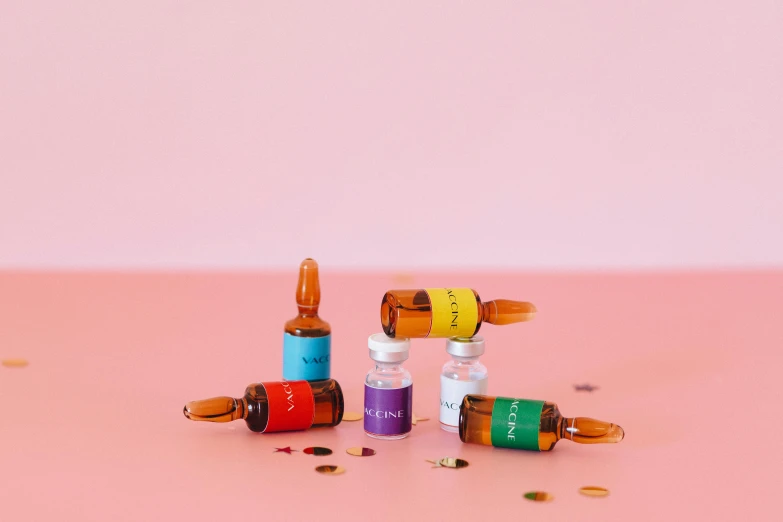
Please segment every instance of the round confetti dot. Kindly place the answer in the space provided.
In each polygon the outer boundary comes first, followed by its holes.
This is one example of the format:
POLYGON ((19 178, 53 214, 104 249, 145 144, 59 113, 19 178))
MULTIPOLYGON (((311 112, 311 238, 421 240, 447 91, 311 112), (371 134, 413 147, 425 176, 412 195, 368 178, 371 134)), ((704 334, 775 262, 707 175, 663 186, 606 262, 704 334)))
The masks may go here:
POLYGON ((373 449, 364 447, 352 447, 345 451, 350 455, 364 457, 370 456, 374 456, 377 452, 373 449))
POLYGON ((428 460, 427 462, 435 463, 435 467, 442 467, 453 468, 457 469, 466 467, 470 464, 465 460, 457 458, 446 457, 436 460, 428 460))
POLYGON ((546 492, 538 491, 532 491, 524 494, 524 498, 532 501, 541 502, 547 502, 553 500, 554 496, 546 492))
POLYGON ((352 421, 357 421, 362 420, 363 416, 361 413, 353 412, 345 412, 343 415, 342 420, 351 422, 352 421))
POLYGON ((579 492, 583 495, 593 497, 605 497, 609 495, 609 490, 605 488, 596 486, 584 486, 579 489, 579 492))
POLYGON ((325 456, 330 455, 334 452, 330 449, 325 447, 308 447, 303 450, 305 454, 317 456, 325 456))
POLYGON ((6 359, 2 360, 2 365, 6 367, 13 368, 22 368, 28 366, 28 361, 24 359, 18 358, 13 359, 6 359))
POLYGON ((337 475, 341 474, 345 472, 344 468, 340 466, 328 465, 322 465, 324 466, 319 466, 314 469, 319 473, 330 475, 337 475))

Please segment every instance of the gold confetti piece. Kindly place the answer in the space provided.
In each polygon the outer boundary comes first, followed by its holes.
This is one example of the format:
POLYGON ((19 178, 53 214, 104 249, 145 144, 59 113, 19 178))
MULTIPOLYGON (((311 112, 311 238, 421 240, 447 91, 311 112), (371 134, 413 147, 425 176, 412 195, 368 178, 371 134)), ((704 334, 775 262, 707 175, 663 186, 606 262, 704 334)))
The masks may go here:
POLYGON ((412 416, 412 424, 416 426, 419 421, 426 421, 430 419, 426 417, 419 417, 414 413, 412 416))
POLYGON ((436 465, 433 467, 442 467, 453 468, 457 469, 466 467, 470 464, 468 462, 462 459, 457 458, 445 457, 447 458, 442 458, 436 461, 434 460, 428 460, 426 461, 436 465))
POLYGON ((322 465, 324 466, 319 466, 315 468, 318 473, 332 475, 337 475, 341 474, 345 472, 344 468, 340 466, 328 465, 322 465))
POLYGON ((596 486, 584 486, 579 489, 580 493, 586 496, 595 497, 605 497, 609 495, 609 490, 605 488, 596 486))
POLYGON ((536 491, 532 491, 522 495, 527 499, 532 501, 541 502, 546 502, 554 500, 554 496, 546 492, 536 491))
POLYGON ((325 447, 308 447, 303 450, 305 454, 319 456, 325 456, 330 455, 334 452, 330 449, 325 447))
POLYGON ((18 358, 12 359, 6 359, 2 360, 2 365, 6 367, 13 368, 22 368, 28 366, 28 361, 24 359, 18 358))
POLYGON ((345 412, 343 415, 342 420, 351 422, 352 421, 357 421, 362 420, 363 416, 361 413, 353 412, 345 412))
POLYGON ((364 457, 369 456, 373 456, 377 453, 374 449, 363 447, 353 447, 346 450, 347 453, 354 456, 359 456, 364 457))

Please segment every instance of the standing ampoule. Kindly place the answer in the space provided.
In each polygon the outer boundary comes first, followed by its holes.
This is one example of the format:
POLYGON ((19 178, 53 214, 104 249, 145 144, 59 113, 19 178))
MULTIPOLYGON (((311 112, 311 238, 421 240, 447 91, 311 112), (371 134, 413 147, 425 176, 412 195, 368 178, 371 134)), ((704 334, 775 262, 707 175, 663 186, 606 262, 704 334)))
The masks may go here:
POLYGON ((186 404, 183 410, 185 417, 194 421, 227 422, 244 419, 250 430, 262 433, 301 430, 312 428, 336 426, 341 422, 344 408, 344 401, 341 389, 336 380, 328 379, 320 381, 293 381, 271 382, 250 384, 246 389, 243 398, 222 397, 193 401, 186 404))
POLYGON ((440 379, 440 425, 445 431, 458 432, 460 408, 464 397, 469 394, 478 394, 483 395, 487 394, 488 374, 486 367, 479 362, 479 357, 485 352, 485 341, 480 335, 472 338, 457 338, 449 339, 446 344, 446 352, 451 356, 451 360, 444 364, 440 379))
POLYGON ((620 442, 624 436, 624 431, 619 425, 584 417, 566 418, 561 415, 555 403, 522 399, 476 395, 466 395, 460 409, 459 432, 462 442, 536 451, 551 451, 559 439, 567 439, 581 444, 614 443, 620 442))
POLYGON ((283 379, 288 380, 321 380, 330 378, 330 362, 331 334, 330 324, 318 317, 318 309, 320 302, 320 291, 317 262, 309 258, 301 262, 296 297, 299 312, 298 316, 286 322, 284 331, 283 352, 283 379))
POLYGON ((391 337, 419 338, 424 337, 472 337, 477 334, 483 322, 502 325, 532 320, 536 313, 536 308, 532 303, 506 300, 496 300, 482 303, 477 292, 468 288, 429 288, 414 290, 393 290, 386 292, 381 304, 381 322, 385 333, 391 337))
POLYGON ((376 362, 374 368, 367 373, 365 381, 364 414, 364 429, 366 434, 374 438, 391 440, 404 438, 409 435, 412 425, 412 378, 410 373, 402 367, 402 363, 409 358, 410 339, 392 339, 382 333, 369 336, 368 343, 370 357, 376 362))

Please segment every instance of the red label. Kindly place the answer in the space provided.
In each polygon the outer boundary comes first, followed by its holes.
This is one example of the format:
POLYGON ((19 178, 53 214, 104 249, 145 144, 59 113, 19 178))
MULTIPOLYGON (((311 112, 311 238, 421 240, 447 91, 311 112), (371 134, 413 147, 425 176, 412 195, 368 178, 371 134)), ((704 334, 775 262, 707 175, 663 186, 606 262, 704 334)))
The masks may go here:
POLYGON ((294 381, 290 382, 282 381, 283 382, 262 383, 266 392, 269 411, 269 417, 264 433, 308 429, 314 422, 315 405, 312 389, 307 381, 294 381))

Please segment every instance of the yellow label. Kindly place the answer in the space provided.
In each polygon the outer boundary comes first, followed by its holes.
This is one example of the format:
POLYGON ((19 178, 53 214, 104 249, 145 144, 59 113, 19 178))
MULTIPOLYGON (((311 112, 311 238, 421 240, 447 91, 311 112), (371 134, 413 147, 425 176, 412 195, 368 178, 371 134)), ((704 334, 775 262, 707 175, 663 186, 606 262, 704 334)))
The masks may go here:
POLYGON ((465 288, 454 289, 434 288, 429 288, 425 291, 429 294, 432 313, 432 323, 429 337, 470 337, 475 333, 478 317, 478 310, 475 295, 471 289, 465 288))

